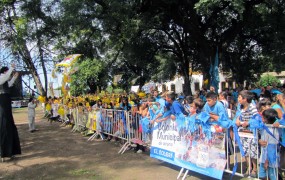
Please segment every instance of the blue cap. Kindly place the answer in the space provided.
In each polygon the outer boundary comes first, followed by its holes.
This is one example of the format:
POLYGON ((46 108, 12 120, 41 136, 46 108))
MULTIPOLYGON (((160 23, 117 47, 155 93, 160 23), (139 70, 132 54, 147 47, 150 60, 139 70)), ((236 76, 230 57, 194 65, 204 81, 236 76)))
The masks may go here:
POLYGON ((184 99, 184 96, 180 95, 182 96, 177 97, 180 99, 184 99))
POLYGON ((283 93, 276 89, 272 89, 271 92, 273 94, 283 94, 283 93))
POLYGON ((251 91, 249 92, 256 93, 259 97, 262 91, 261 89, 252 89, 254 90, 249 90, 251 91))

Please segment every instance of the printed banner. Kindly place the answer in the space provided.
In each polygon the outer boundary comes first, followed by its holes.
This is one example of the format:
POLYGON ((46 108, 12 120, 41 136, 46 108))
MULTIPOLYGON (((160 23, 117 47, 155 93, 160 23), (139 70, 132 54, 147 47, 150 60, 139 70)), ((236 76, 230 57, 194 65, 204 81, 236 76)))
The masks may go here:
POLYGON ((211 128, 211 136, 203 134, 202 126, 195 124, 195 131, 190 132, 186 127, 186 126, 178 129, 175 121, 171 121, 170 119, 166 121, 155 125, 153 132, 153 136, 150 156, 178 166, 183 168, 203 174, 218 179, 222 179, 224 169, 226 164, 225 149, 224 133, 219 132, 215 131, 215 127, 213 125, 211 128))

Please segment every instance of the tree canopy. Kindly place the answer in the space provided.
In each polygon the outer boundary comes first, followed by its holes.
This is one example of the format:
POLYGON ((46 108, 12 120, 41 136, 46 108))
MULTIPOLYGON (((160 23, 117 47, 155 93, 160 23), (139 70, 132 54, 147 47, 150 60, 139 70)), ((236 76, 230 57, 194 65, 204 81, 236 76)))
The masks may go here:
POLYGON ((183 76, 185 81, 184 92, 190 95, 191 71, 202 71, 205 77, 209 77, 210 62, 212 64, 217 49, 219 50, 220 68, 224 71, 232 72, 233 79, 240 83, 244 81, 254 81, 263 71, 280 71, 284 69, 285 13, 285 6, 283 2, 278 0, 205 0, 182 1, 170 0, 137 0, 133 1, 127 0, 118 1, 114 0, 84 0, 80 1, 72 0, 57 1, 53 0, 28 0, 24 2, 6 0, 1 2, 0 7, 1 19, 0 40, 4 45, 19 62, 25 64, 22 68, 30 70, 41 94, 45 94, 47 90, 47 83, 48 79, 45 75, 45 88, 40 80, 39 75, 39 69, 46 75, 53 65, 69 54, 84 54, 80 67, 71 84, 75 85, 71 92, 82 93, 88 90, 94 92, 96 88, 104 88, 111 83, 111 77, 118 74, 123 74, 122 79, 117 85, 128 90, 132 82, 141 85, 150 80, 164 81, 172 78, 177 73, 183 76))

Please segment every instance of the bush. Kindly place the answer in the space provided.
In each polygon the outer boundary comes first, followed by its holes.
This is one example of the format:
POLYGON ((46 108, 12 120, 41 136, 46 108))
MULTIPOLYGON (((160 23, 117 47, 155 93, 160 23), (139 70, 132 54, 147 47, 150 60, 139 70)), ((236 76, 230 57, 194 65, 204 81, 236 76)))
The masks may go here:
POLYGON ((281 83, 279 79, 274 76, 268 74, 263 76, 262 76, 260 80, 259 81, 259 85, 263 87, 275 85, 279 86, 281 83))

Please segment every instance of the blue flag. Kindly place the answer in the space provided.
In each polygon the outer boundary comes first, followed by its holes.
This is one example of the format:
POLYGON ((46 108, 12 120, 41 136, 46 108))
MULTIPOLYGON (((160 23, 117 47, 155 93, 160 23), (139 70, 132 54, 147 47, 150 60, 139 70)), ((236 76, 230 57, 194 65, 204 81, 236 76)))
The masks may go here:
POLYGON ((218 48, 216 54, 214 64, 213 66, 211 62, 210 71, 210 81, 211 79, 210 84, 211 86, 215 87, 215 91, 218 92, 219 84, 220 81, 219 76, 219 63, 218 52, 218 48))

